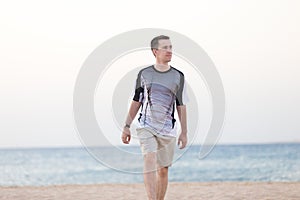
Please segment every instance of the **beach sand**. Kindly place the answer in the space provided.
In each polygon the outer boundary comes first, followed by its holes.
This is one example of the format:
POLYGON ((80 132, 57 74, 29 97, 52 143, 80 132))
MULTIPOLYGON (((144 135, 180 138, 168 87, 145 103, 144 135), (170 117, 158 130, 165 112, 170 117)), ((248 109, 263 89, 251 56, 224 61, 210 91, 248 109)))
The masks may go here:
MULTIPOLYGON (((165 200, 236 200, 264 200, 268 199, 273 200, 279 199, 286 200, 300 200, 300 182, 209 182, 207 183, 170 183, 167 192, 165 200)), ((78 200, 127 200, 147 200, 143 184, 94 184, 92 185, 68 185, 46 186, 34 187, 30 186, 16 187, 0 187, 0 200, 6 200, 39 200, 43 199, 78 200)))

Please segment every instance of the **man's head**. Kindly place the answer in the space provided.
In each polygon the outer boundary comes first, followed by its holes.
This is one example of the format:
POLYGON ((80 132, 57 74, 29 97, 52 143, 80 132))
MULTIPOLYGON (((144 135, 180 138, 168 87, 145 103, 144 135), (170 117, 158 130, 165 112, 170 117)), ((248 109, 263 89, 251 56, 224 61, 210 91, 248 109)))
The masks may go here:
POLYGON ((164 62, 170 62, 172 57, 172 45, 169 37, 164 35, 160 35, 152 39, 151 44, 151 49, 154 56, 155 56, 157 60, 164 62))

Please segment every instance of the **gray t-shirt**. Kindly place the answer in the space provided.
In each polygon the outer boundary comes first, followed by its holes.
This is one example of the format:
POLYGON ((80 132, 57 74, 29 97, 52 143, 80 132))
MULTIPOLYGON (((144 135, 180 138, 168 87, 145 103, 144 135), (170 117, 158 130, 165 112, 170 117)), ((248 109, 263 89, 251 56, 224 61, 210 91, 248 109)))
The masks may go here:
POLYGON ((164 72, 159 71, 154 68, 154 64, 139 71, 136 82, 135 93, 133 99, 135 101, 141 102, 142 106, 139 118, 138 119, 140 127, 144 127, 151 128, 159 134, 171 136, 176 137, 175 121, 174 114, 175 110, 175 106, 185 105, 184 99, 184 82, 184 75, 182 72, 171 66, 169 70, 164 72))

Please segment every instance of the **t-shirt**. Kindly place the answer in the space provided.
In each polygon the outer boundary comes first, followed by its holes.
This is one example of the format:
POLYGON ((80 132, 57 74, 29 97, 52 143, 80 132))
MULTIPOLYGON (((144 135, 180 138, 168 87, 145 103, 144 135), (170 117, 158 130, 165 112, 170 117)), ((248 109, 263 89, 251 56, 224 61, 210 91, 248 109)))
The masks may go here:
POLYGON ((135 101, 141 102, 142 104, 140 115, 138 119, 140 127, 151 128, 159 134, 176 137, 177 133, 175 126, 176 121, 174 117, 175 106, 185 105, 185 84, 184 75, 182 72, 171 66, 169 70, 163 72, 156 70, 153 64, 151 66, 141 69, 138 74, 136 82, 135 91, 133 99, 135 101))

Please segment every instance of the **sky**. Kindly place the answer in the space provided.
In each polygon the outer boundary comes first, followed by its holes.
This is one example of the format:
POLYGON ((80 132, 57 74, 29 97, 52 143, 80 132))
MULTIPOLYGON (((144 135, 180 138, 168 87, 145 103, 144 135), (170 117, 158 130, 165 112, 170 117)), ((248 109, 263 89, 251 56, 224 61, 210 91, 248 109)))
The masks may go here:
MULTIPOLYGON (((300 68, 300 25, 299 1, 285 0, 252 0, 236 1, 230 0, 208 1, 187 1, 184 6, 182 2, 168 1, 55 1, 44 2, 31 0, 25 1, 12 1, 0 2, 0 148, 75 146, 81 146, 81 140, 76 131, 73 115, 73 93, 75 81, 83 63, 93 50, 111 37, 127 31, 143 28, 157 28, 168 29, 183 34, 199 44, 215 64, 223 83, 226 99, 226 118, 219 144, 293 142, 300 142, 300 82, 299 78, 300 68)), ((209 116, 209 110, 200 110, 202 117, 209 116)))

